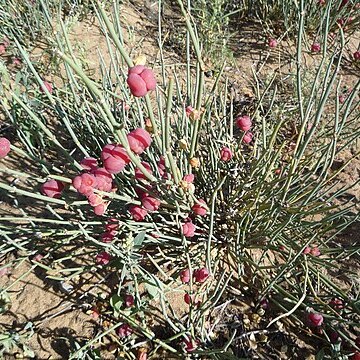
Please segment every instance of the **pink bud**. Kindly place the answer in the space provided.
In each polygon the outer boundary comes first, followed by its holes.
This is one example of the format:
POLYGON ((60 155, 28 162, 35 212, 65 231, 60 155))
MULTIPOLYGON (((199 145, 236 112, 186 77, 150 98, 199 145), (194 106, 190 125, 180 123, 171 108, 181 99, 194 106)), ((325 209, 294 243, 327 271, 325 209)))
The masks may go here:
POLYGON ((271 37, 268 41, 268 43, 269 47, 273 48, 277 47, 277 40, 272 38, 271 37))
POLYGON ((34 261, 39 262, 43 259, 44 255, 43 255, 39 253, 37 254, 33 257, 33 259, 34 261))
POLYGON ((201 216, 205 216, 207 214, 206 203, 203 199, 199 199, 199 202, 202 204, 195 203, 192 207, 193 212, 197 215, 201 216), (205 205, 200 205, 203 204, 205 205))
POLYGON ((233 153, 231 152, 230 148, 226 147, 223 147, 220 152, 220 159, 223 161, 228 161, 233 157, 233 153))
POLYGON ((95 176, 96 180, 96 189, 103 191, 110 192, 112 188, 112 175, 104 168, 97 168, 92 171, 92 174, 95 176))
POLYGON ((346 100, 346 96, 342 95, 340 95, 338 99, 339 99, 339 103, 343 104, 343 102, 344 104, 346 100))
POLYGON ((262 301, 261 299, 260 306, 261 308, 265 310, 269 308, 269 301, 267 299, 263 299, 262 301))
POLYGON ((101 236, 101 241, 105 243, 111 243, 115 236, 115 233, 113 232, 108 231, 104 233, 101 236))
POLYGON ((98 254, 97 255, 95 261, 97 265, 106 265, 110 262, 111 256, 110 254, 104 251, 98 254))
POLYGON ((313 313, 309 313, 308 316, 308 320, 311 326, 318 327, 322 325, 323 321, 324 320, 322 315, 321 314, 313 313))
POLYGON ((126 294, 125 297, 125 303, 126 307, 130 307, 134 305, 134 296, 130 294, 126 294))
POLYGON ((311 47, 311 52, 316 53, 320 52, 321 51, 321 47, 320 43, 313 43, 311 47))
POLYGON ((191 184, 193 183, 195 178, 194 174, 188 174, 183 177, 183 181, 187 182, 187 183, 191 184))
POLYGON ((40 91, 44 93, 46 91, 42 88, 45 87, 51 95, 52 91, 53 93, 53 87, 51 83, 46 81, 43 81, 43 83, 41 87, 40 86, 40 91))
POLYGON ((97 187, 97 182, 96 177, 90 174, 85 173, 75 177, 72 181, 72 184, 77 191, 82 194, 86 196, 90 195, 93 191, 93 189, 97 187))
POLYGON ((21 66, 21 60, 18 58, 13 58, 13 61, 12 62, 14 66, 21 66))
POLYGON ((180 278, 183 283, 188 283, 190 280, 190 271, 189 269, 185 269, 180 272, 180 278))
POLYGON ((195 109, 191 106, 189 106, 191 105, 187 106, 185 110, 186 114, 186 115, 188 118, 195 109))
POLYGON ((311 247, 310 254, 315 257, 316 257, 320 255, 321 253, 318 247, 313 247, 312 249, 311 247))
POLYGON ((353 53, 353 56, 356 61, 359 61, 360 59, 360 51, 357 51, 353 53))
POLYGON ((209 275, 208 269, 206 268, 202 268, 194 271, 194 278, 195 282, 197 282, 201 283, 205 282, 209 275))
POLYGON ((110 156, 105 160, 104 161, 104 166, 109 173, 113 174, 117 174, 119 173, 125 168, 126 164, 123 160, 115 158, 116 157, 110 156))
POLYGON ((119 337, 127 337, 132 334, 133 331, 131 327, 127 324, 124 324, 117 328, 116 332, 119 337))
POLYGON ((115 218, 110 218, 109 220, 108 218, 108 222, 105 226, 106 231, 117 231, 119 229, 120 223, 119 225, 119 220, 115 218))
POLYGON ((160 206, 161 202, 157 199, 153 197, 149 196, 146 196, 141 199, 142 205, 146 210, 151 211, 157 211, 160 206))
POLYGON ((130 148, 133 152, 137 154, 141 154, 143 151, 149 147, 152 141, 150 134, 145 130, 141 128, 137 128, 129 133, 127 136, 127 139, 129 143, 130 148))
POLYGON ((0 55, 2 55, 6 53, 6 47, 2 44, 0 44, 0 55))
MULTIPOLYGON (((147 180, 147 179, 143 173, 139 168, 136 168, 135 171, 135 178, 138 180, 147 180)), ((150 164, 146 162, 141 162, 141 163, 150 174, 152 174, 152 170, 150 164)))
POLYGON ((195 226, 190 220, 182 225, 182 232, 185 237, 192 237, 194 236, 196 227, 195 226))
POLYGON ((329 303, 329 305, 333 308, 337 310, 340 310, 344 308, 344 304, 342 300, 337 298, 333 298, 329 303))
POLYGON ((135 221, 141 221, 145 218, 147 214, 147 210, 137 205, 134 205, 129 208, 129 211, 132 217, 135 221))
POLYGON ((310 254, 311 250, 312 249, 308 246, 303 250, 303 254, 308 255, 306 254, 310 254))
POLYGON ((334 331, 332 331, 329 335, 330 340, 333 344, 337 343, 341 341, 341 339, 338 332, 334 331))
POLYGON ((243 137, 242 141, 247 144, 251 142, 253 137, 253 134, 251 132, 247 132, 243 137))
POLYGON ((46 182, 41 186, 41 190, 42 194, 51 198, 60 198, 61 196, 61 192, 62 192, 64 188, 64 184, 60 181, 52 179, 46 182))
POLYGON ((88 197, 88 201, 91 207, 96 207, 104 202, 103 198, 99 195, 94 193, 91 193, 88 197))
POLYGON ((10 142, 7 138, 3 137, 1 138, 0 139, 0 158, 3 158, 7 156, 10 151, 10 147, 11 143, 10 142))
POLYGON ((142 97, 146 95, 150 90, 154 90, 156 87, 156 80, 153 71, 149 69, 142 65, 138 65, 129 69, 128 74, 127 83, 129 87, 132 94, 136 97, 142 97))
POLYGON ((191 340, 184 340, 185 348, 185 349, 187 352, 191 352, 194 351, 197 347, 197 342, 190 339, 191 340))
POLYGON ((252 122, 249 116, 245 115, 244 116, 240 116, 236 118, 236 124, 239 129, 245 132, 251 129, 252 123, 252 122))
POLYGON ((192 300, 191 296, 187 293, 185 293, 184 296, 184 302, 189 305, 191 304, 192 300))
POLYGON ((80 164, 84 170, 95 170, 97 167, 98 166, 97 159, 96 159, 92 157, 86 157, 81 160, 80 164))
POLYGON ((104 203, 102 203, 98 205, 93 208, 94 212, 97 216, 101 216, 104 215, 107 209, 108 203, 102 202, 104 203))

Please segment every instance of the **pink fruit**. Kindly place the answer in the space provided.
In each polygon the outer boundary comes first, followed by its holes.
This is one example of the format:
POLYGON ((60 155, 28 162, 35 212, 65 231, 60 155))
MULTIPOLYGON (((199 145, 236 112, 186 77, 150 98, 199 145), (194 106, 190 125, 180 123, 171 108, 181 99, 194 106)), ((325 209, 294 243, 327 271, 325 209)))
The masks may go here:
POLYGON ((277 40, 272 38, 271 37, 268 41, 268 43, 269 47, 273 48, 277 47, 277 40))
MULTIPOLYGON (((135 171, 135 178, 138 180, 145 180, 147 179, 143 173, 139 168, 136 168, 135 171)), ((149 163, 143 161, 141 163, 146 169, 150 174, 152 174, 152 170, 150 164, 147 164, 149 163)))
POLYGON ((114 231, 116 232, 119 228, 120 225, 118 219, 114 218, 110 218, 105 226, 106 231, 114 231))
POLYGON ((113 232, 108 231, 104 233, 101 236, 101 241, 105 243, 111 243, 115 236, 115 233, 113 232))
POLYGON ((60 198, 62 192, 64 188, 64 184, 61 182, 57 180, 51 179, 46 182, 41 186, 41 190, 42 194, 51 198, 60 198))
POLYGON ((82 194, 87 196, 91 194, 92 193, 94 188, 96 188, 97 184, 97 182, 96 177, 90 174, 85 173, 75 177, 72 181, 72 184, 77 191, 82 194))
POLYGON ((223 147, 220 152, 220 159, 225 162, 230 160, 233 156, 233 154, 229 147, 223 147))
POLYGON ((80 164, 84 170, 95 170, 97 167, 98 166, 97 159, 96 159, 92 157, 86 157, 81 160, 80 164))
POLYGON ((186 116, 188 117, 192 114, 195 109, 191 106, 190 105, 186 107, 185 112, 186 112, 186 116))
POLYGON ((104 251, 98 254, 97 255, 95 259, 96 264, 99 265, 106 265, 110 262, 111 256, 110 254, 104 251))
POLYGON ((318 247, 313 247, 312 249, 311 247, 310 254, 316 257, 320 255, 321 253, 318 247))
POLYGON ((88 201, 91 207, 96 207, 104 202, 103 198, 99 195, 94 193, 91 193, 88 197, 88 201))
POLYGON ((190 221, 186 222, 187 223, 182 224, 182 232, 185 237, 193 237, 195 234, 195 230, 196 228, 194 224, 190 221))
POLYGON ((147 210, 137 205, 134 205, 129 208, 129 211, 132 217, 135 221, 141 221, 145 218, 147 214, 147 210))
POLYGON ((161 203, 160 200, 150 196, 145 196, 141 198, 142 205, 146 210, 151 211, 157 211, 159 208, 161 203))
POLYGON ((127 337, 132 334, 133 331, 131 327, 127 324, 124 324, 117 328, 116 332, 119 337, 127 337))
POLYGON ((126 164, 123 160, 115 158, 116 157, 110 156, 104 162, 104 166, 109 173, 113 174, 117 174, 119 173, 125 168, 126 164))
POLYGON ((236 118, 236 124, 239 129, 245 132, 251 129, 252 123, 252 122, 249 116, 245 115, 244 116, 240 116, 236 118))
POLYGON ((311 326, 318 327, 322 325, 323 321, 324 320, 322 315, 317 313, 309 313, 308 316, 308 320, 311 326))
POLYGON ((333 298, 329 303, 329 305, 333 308, 337 310, 340 310, 344 308, 344 304, 342 300, 337 298, 333 298))
POLYGON ((201 204, 195 203, 192 207, 193 212, 197 215, 201 216, 205 216, 207 214, 206 203, 203 199, 199 199, 199 201, 201 204), (201 205, 202 203, 204 205, 201 205))
POLYGON ((191 184, 193 183, 195 178, 194 174, 188 174, 183 177, 183 181, 187 182, 187 183, 191 184))
POLYGON ((311 52, 316 53, 320 52, 321 51, 321 47, 320 43, 313 43, 311 47, 311 52))
POLYGON ((247 144, 248 144, 252 141, 253 135, 251 132, 247 132, 243 137, 242 141, 247 144))
POLYGON ((183 283, 188 283, 190 280, 190 271, 189 269, 185 269, 180 272, 180 278, 183 283))
POLYGON ((187 293, 185 293, 184 296, 184 302, 189 305, 191 304, 192 300, 191 296, 187 293))
POLYGON ((306 249, 303 250, 303 254, 308 255, 306 254, 310 254, 311 250, 312 249, 308 246, 304 248, 306 249))
POLYGON ((126 307, 130 307, 134 305, 134 296, 130 294, 126 294, 125 297, 125 303, 126 307))
POLYGON ((53 92, 53 87, 51 83, 46 81, 43 81, 43 83, 41 87, 40 86, 40 91, 44 93, 45 91, 43 87, 45 87, 50 94, 53 92))
POLYGON ((152 141, 150 134, 145 130, 141 128, 137 128, 129 133, 127 136, 127 139, 129 143, 130 148, 133 152, 137 154, 141 154, 143 151, 149 147, 152 141))
POLYGON ((7 156, 10 151, 10 147, 11 143, 10 142, 7 138, 3 137, 1 138, 0 139, 0 158, 3 158, 7 156))
POLYGON ((149 69, 142 65, 138 65, 129 69, 128 74, 127 83, 129 87, 132 94, 136 97, 142 97, 146 95, 150 91, 156 89, 156 80, 153 71, 149 69))
POLYGON ((195 350, 197 347, 197 342, 192 340, 192 339, 188 340, 184 340, 185 348, 185 349, 187 352, 191 352, 195 350))
POLYGON ((356 61, 359 61, 360 59, 360 51, 357 51, 353 53, 353 56, 356 61))
POLYGON ((107 209, 108 203, 104 203, 104 202, 98 205, 93 208, 95 214, 99 216, 100 216, 104 215, 107 209))
POLYGON ((17 58, 13 58, 13 61, 12 62, 14 66, 20 66, 21 64, 21 60, 17 58))
POLYGON ((5 54, 6 50, 6 47, 2 44, 0 44, 0 55, 1 55, 5 54))
POLYGON ((209 275, 209 273, 207 268, 202 268, 194 271, 194 278, 195 282, 197 282, 202 283, 206 281, 209 275))

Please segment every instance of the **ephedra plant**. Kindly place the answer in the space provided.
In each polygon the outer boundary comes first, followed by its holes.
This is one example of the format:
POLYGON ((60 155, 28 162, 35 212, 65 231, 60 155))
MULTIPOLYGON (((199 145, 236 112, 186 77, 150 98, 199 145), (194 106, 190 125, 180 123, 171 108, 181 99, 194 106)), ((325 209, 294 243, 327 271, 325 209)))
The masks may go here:
MULTIPOLYGON (((144 354, 151 357, 164 350, 172 356, 227 359, 253 355, 256 347, 247 345, 246 340, 272 342, 272 336, 296 326, 296 332, 310 332, 318 339, 316 351, 352 356, 357 348, 354 329, 358 319, 358 294, 354 288, 346 290, 333 281, 330 274, 360 250, 355 244, 345 248, 337 242, 337 236, 352 223, 358 221, 353 201, 344 195, 359 182, 338 186, 337 177, 358 154, 334 170, 333 164, 343 150, 351 148, 359 136, 359 81, 343 103, 339 102, 340 70, 345 39, 341 27, 336 35, 336 45, 329 50, 326 44, 332 11, 329 4, 323 18, 322 45, 312 83, 304 85, 303 39, 306 8, 301 1, 293 97, 287 102, 279 92, 276 76, 264 83, 257 78, 256 101, 252 109, 245 111, 234 102, 222 70, 211 80, 206 79, 201 47, 187 10, 180 0, 178 4, 187 27, 187 66, 164 63, 163 57, 155 64, 145 63, 144 57, 130 58, 115 3, 112 16, 97 2, 96 14, 108 48, 109 62, 100 54, 100 79, 90 78, 72 50, 64 24, 59 19, 54 37, 47 38, 49 51, 61 62, 62 86, 46 83, 16 36, 10 39, 20 51, 28 86, 14 85, 5 67, 1 102, 7 123, 13 126, 19 141, 1 140, 1 190, 5 200, 13 205, 11 212, 4 210, 0 222, 2 269, 11 266, 5 261, 9 253, 17 254, 15 263, 30 256, 34 266, 46 270, 47 277, 68 285, 70 290, 85 273, 99 273, 105 282, 110 275, 116 274, 118 285, 104 301, 109 305, 103 313, 97 308, 98 316, 110 319, 109 326, 73 351, 72 358, 82 358, 91 348, 99 351, 105 337, 114 336, 120 350, 130 358, 144 354), (247 311, 233 308, 241 322, 236 323, 224 315, 237 298, 248 303, 247 311), (188 309, 185 314, 176 313, 173 293, 180 294, 188 309), (155 331, 154 318, 164 331, 155 331), (34 148, 34 135, 39 141, 34 148)), ((1 291, 4 297, 11 285, 1 291)))

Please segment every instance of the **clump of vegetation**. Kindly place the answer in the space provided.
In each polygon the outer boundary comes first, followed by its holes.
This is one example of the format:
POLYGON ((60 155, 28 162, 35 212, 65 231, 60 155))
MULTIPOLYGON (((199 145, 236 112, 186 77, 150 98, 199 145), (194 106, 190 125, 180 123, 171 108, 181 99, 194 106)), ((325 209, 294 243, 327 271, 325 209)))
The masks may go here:
MULTIPOLYGON (((343 289, 331 274, 359 254, 359 245, 340 246, 336 237, 359 218, 353 202, 344 195, 359 182, 338 186, 336 179, 359 154, 355 154, 338 168, 333 166, 343 150, 351 148, 359 137, 359 83, 340 101, 340 71, 345 45, 345 30, 339 25, 330 46, 328 36, 335 21, 332 1, 322 8, 316 47, 309 55, 320 59, 311 77, 305 68, 303 52, 308 50, 305 28, 307 17, 303 0, 296 9, 297 27, 296 73, 291 75, 291 97, 280 94, 278 78, 256 79, 254 102, 245 107, 234 101, 222 68, 213 79, 206 79, 202 44, 189 15, 190 9, 177 0, 187 31, 186 69, 167 63, 150 64, 143 55, 132 60, 124 42, 115 3, 112 18, 98 1, 94 9, 108 47, 109 63, 100 55, 100 78, 91 77, 73 52, 68 37, 67 26, 50 18, 46 21, 57 27, 57 36, 49 37, 46 49, 58 61, 62 86, 44 79, 48 76, 35 66, 18 32, 8 33, 8 40, 21 56, 21 64, 15 75, 7 65, 0 66, 4 77, 0 102, 8 124, 17 134, 11 141, 5 136, 0 139, 1 175, 0 189, 5 199, 12 204, 12 213, 4 212, 0 219, 1 255, 5 263, 9 253, 16 253, 15 264, 27 257, 46 272, 47 278, 60 281, 67 293, 86 273, 99 273, 105 283, 113 275, 117 282, 109 296, 98 295, 88 311, 104 325, 97 335, 72 349, 71 359, 97 358, 105 346, 132 359, 154 358, 164 351, 166 357, 229 359, 279 353, 277 341, 296 331, 319 357, 356 359, 359 353, 357 329, 359 294, 355 287, 343 289), (173 300, 175 293, 186 309, 179 313, 173 300), (5 164, 20 161, 30 165, 25 169, 5 164), (34 206, 22 207, 23 198, 29 198, 34 206)), ((224 2, 216 2, 216 24, 224 2)), ((348 277, 357 275, 348 270, 348 277)))

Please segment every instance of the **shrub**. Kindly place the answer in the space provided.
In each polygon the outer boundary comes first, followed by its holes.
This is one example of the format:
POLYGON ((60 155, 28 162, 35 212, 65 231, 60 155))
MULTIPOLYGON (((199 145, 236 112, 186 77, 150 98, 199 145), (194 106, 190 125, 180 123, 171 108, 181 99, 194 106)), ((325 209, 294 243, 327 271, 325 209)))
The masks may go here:
POLYGON ((17 126, 20 144, 12 147, 10 158, 20 157, 39 167, 37 171, 1 170, 8 176, 16 176, 21 180, 15 184, 0 182, 0 189, 16 200, 26 195, 42 207, 42 214, 31 209, 13 216, 0 217, 0 231, 4 239, 3 254, 19 248, 27 254, 46 253, 49 261, 42 259, 49 278, 71 281, 80 274, 97 269, 118 274, 119 288, 108 301, 111 307, 111 326, 74 352, 72 359, 103 339, 110 332, 116 333, 125 352, 134 348, 128 338, 140 336, 148 342, 173 353, 194 352, 200 356, 233 356, 238 350, 233 340, 250 329, 243 315, 243 331, 228 327, 228 340, 224 337, 216 319, 219 304, 225 307, 237 296, 252 298, 251 317, 255 319, 252 330, 263 325, 269 327, 286 317, 291 317, 298 327, 313 326, 317 331, 340 330, 345 339, 349 334, 343 329, 355 319, 358 299, 337 286, 328 274, 344 259, 356 252, 358 248, 344 249, 336 244, 336 236, 360 216, 353 213, 354 205, 342 197, 353 184, 335 189, 335 178, 351 161, 334 171, 333 162, 341 152, 353 145, 359 135, 357 106, 360 81, 342 105, 338 102, 339 72, 344 44, 343 30, 339 29, 336 46, 328 50, 327 37, 332 17, 332 7, 328 6, 323 19, 321 58, 310 88, 305 87, 303 75, 304 8, 299 9, 299 33, 294 93, 297 100, 278 97, 275 79, 258 87, 254 107, 243 117, 244 109, 236 107, 221 72, 211 81, 206 81, 201 46, 181 0, 178 0, 194 48, 195 60, 187 53, 187 71, 159 69, 165 76, 161 82, 157 67, 150 64, 133 71, 135 64, 126 51, 119 32, 121 27, 116 16, 114 25, 100 4, 95 9, 109 46, 110 66, 102 68, 103 77, 100 82, 90 78, 59 36, 49 45, 63 65, 67 78, 65 88, 47 88, 15 33, 14 40, 31 75, 28 82, 43 87, 44 93, 33 95, 28 89, 5 83, 2 104, 10 122, 16 127, 22 120, 17 114, 25 114, 36 132, 46 141, 46 154, 42 154, 23 138, 23 129, 17 126), (59 249, 73 244, 85 250, 92 262, 70 269, 64 258, 57 259, 55 268, 51 260, 59 249), (191 308, 181 319, 175 314, 169 295, 173 290, 185 292, 184 300, 191 308), (163 336, 151 330, 152 301, 157 301, 168 332, 163 336), (133 283, 135 306, 127 306, 119 294, 126 280, 133 283), (341 316, 328 304, 335 296, 347 305, 341 316), (171 274, 162 264, 171 261, 171 274), (152 71, 156 73, 158 87, 154 86, 152 71), (39 98, 42 107, 33 102, 39 98), (266 313, 271 304, 273 313, 266 313), (139 77, 128 80, 133 73, 139 77))

